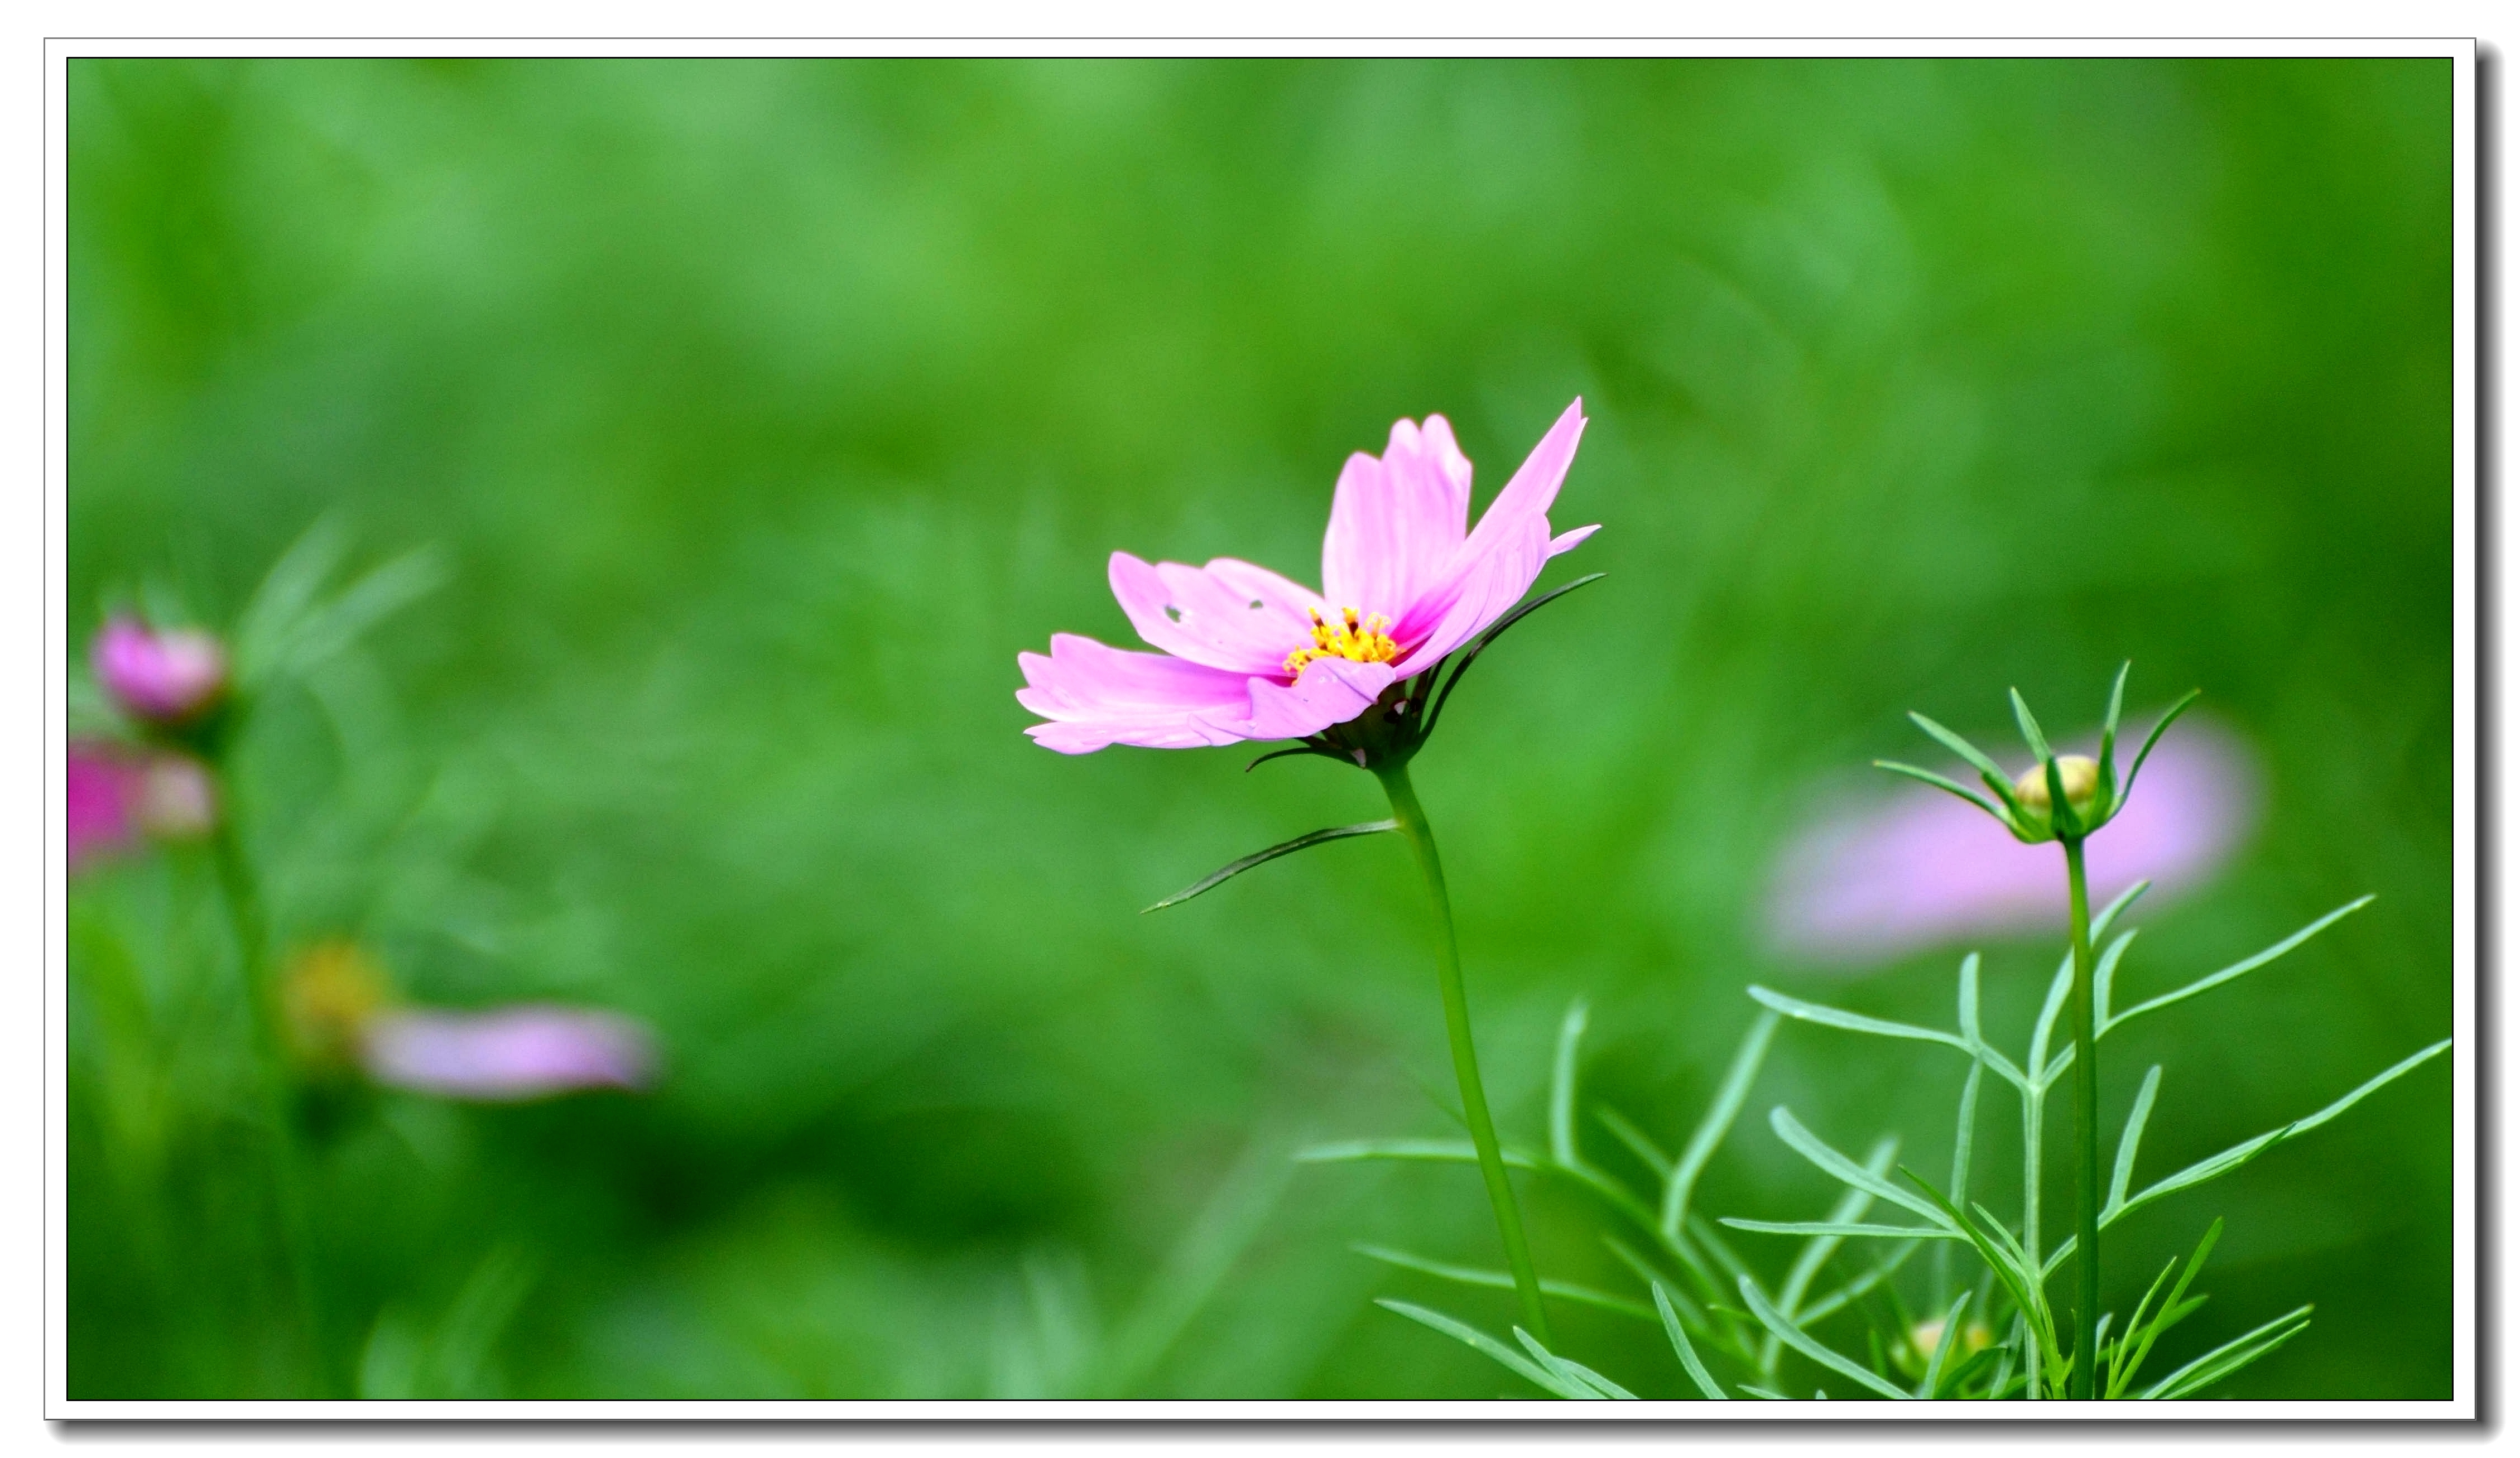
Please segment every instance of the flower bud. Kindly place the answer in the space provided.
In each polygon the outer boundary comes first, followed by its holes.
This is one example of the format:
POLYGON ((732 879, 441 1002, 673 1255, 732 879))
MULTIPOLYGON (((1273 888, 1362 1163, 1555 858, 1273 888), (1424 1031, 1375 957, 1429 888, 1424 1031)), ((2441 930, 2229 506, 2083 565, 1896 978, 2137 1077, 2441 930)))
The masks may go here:
MULTIPOLYGON (((2093 802, 2098 787, 2097 765, 2092 758, 2075 753, 2056 757, 2056 768, 2070 806, 2079 814, 2087 813, 2093 802)), ((2014 794, 2025 809, 2044 818, 2049 810, 2051 802, 2046 767, 2041 763, 2024 772, 2014 784, 2014 794)))
POLYGON ((216 705, 227 689, 227 656, 214 636, 193 628, 158 632, 134 616, 116 615, 102 628, 92 644, 91 662, 99 682, 128 714, 149 723, 172 728, 197 720, 216 705))

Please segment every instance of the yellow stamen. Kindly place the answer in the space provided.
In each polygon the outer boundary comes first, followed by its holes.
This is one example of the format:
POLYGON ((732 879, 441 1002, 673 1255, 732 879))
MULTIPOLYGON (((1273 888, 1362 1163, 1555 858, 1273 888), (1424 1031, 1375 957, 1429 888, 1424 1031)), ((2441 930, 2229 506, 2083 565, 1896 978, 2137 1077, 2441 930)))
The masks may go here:
POLYGON ((1299 676, 1311 661, 1335 658, 1362 662, 1392 662, 1399 657, 1398 645, 1385 631, 1391 620, 1382 615, 1361 615, 1358 608, 1340 609, 1341 622, 1326 622, 1319 610, 1309 610, 1315 646, 1295 650, 1287 656, 1282 666, 1287 673, 1299 676))

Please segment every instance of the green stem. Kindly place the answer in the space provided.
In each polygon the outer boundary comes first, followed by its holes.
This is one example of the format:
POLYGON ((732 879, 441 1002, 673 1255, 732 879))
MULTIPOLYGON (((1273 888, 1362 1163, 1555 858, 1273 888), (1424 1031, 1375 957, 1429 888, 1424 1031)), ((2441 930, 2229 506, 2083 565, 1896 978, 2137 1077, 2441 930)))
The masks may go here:
POLYGON ((2077 1301, 2069 1397, 2088 1401, 2095 1396, 2099 1271, 2098 1220, 2099 1179, 2097 1077, 2094 1042, 2094 963, 2090 929, 2091 920, 2082 838, 2061 839, 2067 863, 2074 970, 2070 1003, 2075 1047, 2077 1301))
POLYGON ((290 1106, 291 1095, 285 1017, 280 988, 268 966, 268 931, 259 891, 236 829, 237 807, 232 779, 223 769, 216 777, 217 814, 210 844, 236 945, 239 973, 255 1045, 256 1080, 269 1129, 272 1174, 283 1249, 319 1384, 332 1387, 324 1323, 311 1262, 303 1169, 290 1106))
POLYGON ((1402 830, 1414 848, 1430 896, 1437 931, 1439 981, 1455 1069, 1478 1162, 1530 1333, 1546 1345, 1552 1343, 1538 1279, 1478 1071, 1453 920, 1440 860, 1426 816, 1415 794, 1404 761, 1376 768, 1402 830))

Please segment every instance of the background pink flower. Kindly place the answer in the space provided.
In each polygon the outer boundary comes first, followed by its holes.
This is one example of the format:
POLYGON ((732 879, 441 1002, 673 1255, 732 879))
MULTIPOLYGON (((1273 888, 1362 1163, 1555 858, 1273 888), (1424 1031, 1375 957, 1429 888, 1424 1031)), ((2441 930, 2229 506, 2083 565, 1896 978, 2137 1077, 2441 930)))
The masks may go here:
POLYGON ((364 1025, 363 1063, 377 1082, 435 1096, 490 1102, 521 1101, 584 1088, 643 1088, 652 1076, 655 1060, 651 1036, 642 1024, 616 1013, 544 1005, 524 1005, 477 1013, 396 1008, 377 1012, 364 1025))
POLYGON ((1435 665, 1519 602, 1549 558, 1571 549, 1598 528, 1589 525, 1552 537, 1547 517, 1586 426, 1579 398, 1566 409, 1471 529, 1467 523, 1472 472, 1443 416, 1395 423, 1383 456, 1353 455, 1339 478, 1325 541, 1322 593, 1249 563, 1218 558, 1199 568, 1112 554, 1110 587, 1137 632, 1156 653, 1117 650, 1077 634, 1055 634, 1050 655, 1019 654, 1027 684, 1017 701, 1049 721, 1025 729, 1039 744, 1061 752, 1084 753, 1114 744, 1172 749, 1305 737, 1362 714, 1389 687, 1435 665))
POLYGON ((176 724, 195 718, 215 703, 227 685, 227 656, 214 636, 199 630, 183 629, 158 632, 132 615, 118 615, 106 623, 92 643, 91 665, 99 682, 122 708, 139 719, 158 724, 176 724))
POLYGON ((67 750, 66 831, 68 868, 74 873, 102 857, 127 848, 136 842, 138 834, 134 810, 138 790, 137 768, 105 746, 90 741, 73 741, 67 750))
MULTIPOLYGON (((2061 851, 2051 843, 2022 844, 1980 809, 1921 784, 1830 811, 1787 845, 1773 879, 1767 918, 1770 937, 1781 950, 1819 962, 1876 965, 1927 947, 1983 935, 2062 930, 2067 919, 2061 851)), ((2095 907, 2143 878, 2155 883, 2148 899, 2173 897, 2205 882, 2238 846, 2254 815, 2257 775, 2238 738, 2191 715, 2162 738, 2123 812, 2087 842, 2090 887, 2095 907)))
POLYGON ((68 749, 66 771, 66 840, 69 869, 78 872, 103 857, 134 848, 144 837, 176 841, 207 833, 216 822, 216 796, 208 771, 199 760, 179 752, 131 750, 103 741, 74 741, 68 749))

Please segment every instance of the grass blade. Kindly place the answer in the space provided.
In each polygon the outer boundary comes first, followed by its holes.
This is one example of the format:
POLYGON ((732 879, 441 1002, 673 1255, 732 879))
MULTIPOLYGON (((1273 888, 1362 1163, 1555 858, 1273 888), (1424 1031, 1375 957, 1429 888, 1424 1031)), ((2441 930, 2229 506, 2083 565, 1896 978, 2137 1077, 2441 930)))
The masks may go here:
POLYGON ((1961 1316, 1973 1294, 1964 1291, 1957 1299, 1944 1319, 1935 1348, 1929 1359, 1925 1373, 1914 1394, 1918 1399, 1930 1399, 1934 1397, 1948 1354, 1962 1337, 1961 1316))
MULTIPOLYGON (((1292 1157, 1295 1162, 1334 1162, 1374 1160, 1475 1163, 1478 1156, 1468 1140, 1410 1139, 1384 1140, 1359 1140, 1321 1144, 1300 1148, 1292 1157)), ((1544 1168, 1543 1162, 1527 1152, 1508 1147, 1502 1151, 1504 1162, 1511 1167, 1533 1170, 1544 1168)))
POLYGON ((1957 1229, 1953 1218, 1931 1204, 1889 1183, 1881 1174, 1861 1166, 1823 1142, 1798 1121, 1784 1106, 1778 1106, 1771 1112, 1770 1122, 1780 1139, 1814 1164, 1851 1188, 1908 1209, 1946 1229, 1957 1229))
POLYGON ((1909 1240, 1934 1239, 1959 1241, 1965 1238, 1958 1233, 1935 1226, 1888 1225, 1837 1220, 1822 1221, 1771 1221, 1726 1216, 1719 1221, 1726 1227, 1750 1232, 1811 1237, 1871 1238, 1909 1240))
POLYGON ((2111 1179, 2102 1212, 2105 1217, 2123 1207, 2144 1126, 2157 1096, 2162 1071, 2161 1065, 2150 1068, 2137 1095, 2124 1126, 2115 1156, 2111 1179))
POLYGON ((2349 1110, 2355 1104, 2449 1048, 2452 1040, 2444 1039, 2392 1066, 2320 1111, 2234 1146, 2169 1176, 2122 1203, 2116 1209, 2117 1217, 2168 1195, 2225 1174, 2277 1144, 2310 1131, 2349 1110))
POLYGON ((2131 929, 2109 942, 2097 960, 2094 972, 2093 1000, 2094 1030, 2106 1025, 2116 971, 2120 961, 2139 929, 2131 929))
POLYGON ((1920 1246, 1912 1240, 1895 1253, 1861 1275, 1817 1299, 1797 1312, 1797 1320, 1807 1326, 1822 1319, 1856 1300, 1885 1281, 1905 1264, 1920 1246))
POLYGON ((1670 1157, 1659 1149, 1649 1137, 1614 1110, 1602 1106, 1595 1111, 1595 1117, 1619 1140, 1655 1177, 1658 1182, 1668 1183, 1676 1166, 1670 1157))
POLYGON ((1182 890, 1144 909, 1144 914, 1177 905, 1199 895, 1232 878, 1276 858, 1339 839, 1399 830, 1397 819, 1384 819, 1313 832, 1234 861, 1182 890))
POLYGON ((1395 1299, 1377 1298, 1375 1304, 1453 1338, 1491 1357, 1545 1390, 1561 1397, 1588 1398, 1596 1394, 1584 1391, 1570 1391, 1556 1375, 1531 1362, 1528 1358, 1486 1334, 1439 1312, 1395 1299))
POLYGON ((2044 1090, 2053 1077, 2043 1071, 2048 1060, 2048 1053, 2056 1021, 2062 1010, 2071 988, 2073 970, 2072 953, 2068 951, 2051 982, 2034 1030, 2030 1052, 2026 1067, 2038 1079, 2038 1086, 2044 1090))
POLYGON ((1555 1355, 1518 1325, 1511 1332, 1533 1357, 1573 1389, 1581 1390, 1583 1395, 1595 1399, 1638 1400, 1635 1394, 1582 1364, 1555 1355))
POLYGON ((1553 1062, 1550 1098, 1549 1125, 1551 1154, 1554 1162, 1572 1168, 1582 1163, 1575 1140, 1576 1067, 1580 1043, 1589 1022, 1589 1004, 1581 997, 1572 1002, 1562 1020, 1553 1062))
POLYGON ((1747 989, 1750 996, 1776 1012, 1804 1021, 1848 1030, 1889 1037, 1940 1043, 1966 1052, 1973 1052, 1968 1043, 1957 1034, 1911 1025, 1894 1023, 1804 1001, 1754 984, 1747 989))
MULTIPOLYGON (((2127 1338, 2121 1340, 2120 1361, 2113 1365, 2109 1396, 2117 1396, 2132 1383, 2158 1338, 2203 1302, 2201 1298, 2192 1302, 2182 1299, 2223 1232, 2224 1222, 2218 1217, 2210 1226, 2185 1263, 2185 1268, 2139 1336, 2135 1321, 2130 1322, 2127 1338), (2125 1349, 2129 1341, 2136 1343, 2132 1354, 2125 1349)), ((2180 1264, 2175 1258, 2163 1271, 2164 1279, 2180 1264)), ((2141 1315, 2144 1303, 2138 1303, 2138 1316, 2141 1315)), ((2154 1287, 2157 1291, 2162 1279, 2157 1278, 2154 1287)))
MULTIPOLYGON (((1513 1289, 1512 1277, 1506 1271, 1459 1265, 1435 1260, 1393 1248, 1355 1242, 1348 1249, 1361 1255, 1400 1268, 1467 1286, 1504 1290, 1513 1289)), ((1541 1286, 1546 1295, 1650 1322, 1655 1313, 1642 1303, 1578 1284, 1554 1279, 1542 1279, 1541 1286)))
POLYGON ((2117 917, 2152 886, 2152 882, 2146 879, 2137 881, 2099 911, 2092 920, 2089 934, 2095 940, 2104 935, 2117 917))
POLYGON ((2376 897, 2365 895, 2329 913, 2270 947, 2173 991, 2151 999, 2115 1016, 2102 1019, 2095 1031, 2095 1037, 2141 1015, 2202 993, 2276 960, 2336 922, 2369 904, 2376 897))
POLYGON ((1657 1280, 1651 1286, 1656 1307, 1667 1335, 1685 1370, 1704 1396, 1712 1400, 1730 1400, 1699 1358, 1674 1309, 1672 1299, 1657 1280))
POLYGON ((2314 1307, 2306 1304, 2216 1348, 2186 1364, 2138 1395, 2143 1400, 2170 1400, 2195 1392, 2233 1374, 2271 1352, 2308 1327, 2314 1307))
POLYGON ((1665 1236, 1675 1237, 1684 1227, 1694 1184, 1735 1120, 1767 1053, 1779 1020, 1777 1013, 1770 1010, 1755 1020, 1735 1054, 1712 1103, 1694 1130, 1678 1162, 1673 1165, 1665 1186, 1660 1219, 1665 1236))
POLYGON ((1754 1317, 1784 1344, 1816 1362, 1853 1380, 1885 1397, 1904 1400, 1911 1394, 1872 1372, 1817 1341, 1778 1310, 1757 1288, 1756 1284, 1744 1278, 1737 1285, 1754 1317))

